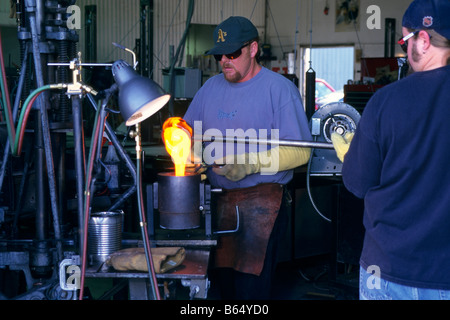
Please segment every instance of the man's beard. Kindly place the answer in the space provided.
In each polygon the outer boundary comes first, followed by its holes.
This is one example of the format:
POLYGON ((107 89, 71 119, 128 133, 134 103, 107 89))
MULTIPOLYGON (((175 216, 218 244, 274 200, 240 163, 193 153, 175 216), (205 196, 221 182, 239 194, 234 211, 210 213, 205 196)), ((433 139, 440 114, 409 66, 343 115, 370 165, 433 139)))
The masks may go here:
POLYGON ((411 57, 412 61, 416 63, 420 61, 421 59, 421 57, 419 53, 418 52, 417 48, 417 44, 414 44, 412 48, 411 55, 411 57))
MULTIPOLYGON (((226 80, 232 83, 236 83, 240 81, 242 79, 242 75, 232 66, 229 66, 234 69, 235 72, 232 75, 224 72, 223 73, 226 80)), ((228 66, 225 64, 224 63, 223 68, 225 68, 228 66)))

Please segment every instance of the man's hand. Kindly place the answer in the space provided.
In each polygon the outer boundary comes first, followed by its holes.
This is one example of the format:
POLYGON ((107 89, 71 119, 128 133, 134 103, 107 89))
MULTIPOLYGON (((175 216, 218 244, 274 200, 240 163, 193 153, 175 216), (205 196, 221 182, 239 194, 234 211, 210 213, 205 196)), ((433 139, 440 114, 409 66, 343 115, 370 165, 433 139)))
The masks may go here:
POLYGON ((212 169, 216 174, 224 176, 228 179, 235 182, 240 180, 244 178, 248 175, 259 172, 260 168, 258 157, 256 153, 245 153, 238 155, 229 155, 219 160, 215 161, 216 165, 212 169))
POLYGON ((219 160, 214 161, 217 165, 221 165, 221 167, 213 167, 213 171, 218 175, 222 175, 232 181, 238 181, 244 178, 248 175, 261 172, 260 173, 264 175, 272 175, 282 171, 291 170, 308 162, 311 150, 307 148, 284 146, 280 146, 263 152, 255 153, 246 153, 238 155, 229 155, 219 160))
POLYGON ((354 132, 346 132, 343 136, 337 133, 333 132, 331 135, 331 139, 338 158, 342 163, 344 162, 344 158, 350 146, 350 144, 354 136, 354 132))
POLYGON ((185 171, 186 175, 199 174, 201 174, 201 181, 207 180, 206 179, 207 177, 205 173, 207 169, 207 166, 203 164, 186 164, 185 171))

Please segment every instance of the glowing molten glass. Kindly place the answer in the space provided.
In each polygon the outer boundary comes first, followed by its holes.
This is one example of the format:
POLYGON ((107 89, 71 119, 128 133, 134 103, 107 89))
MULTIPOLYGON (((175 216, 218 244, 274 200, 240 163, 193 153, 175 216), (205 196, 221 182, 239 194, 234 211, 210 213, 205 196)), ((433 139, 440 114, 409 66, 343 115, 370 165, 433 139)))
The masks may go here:
POLYGON ((162 137, 167 151, 171 156, 175 166, 175 176, 184 176, 186 163, 191 149, 191 143, 192 129, 182 118, 178 117, 173 117, 166 120, 163 125, 162 137))

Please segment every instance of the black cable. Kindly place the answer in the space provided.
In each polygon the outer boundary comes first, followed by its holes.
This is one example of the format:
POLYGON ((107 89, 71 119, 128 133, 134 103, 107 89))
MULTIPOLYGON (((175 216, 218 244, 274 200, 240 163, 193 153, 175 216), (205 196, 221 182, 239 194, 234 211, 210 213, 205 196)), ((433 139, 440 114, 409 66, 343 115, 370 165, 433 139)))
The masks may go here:
MULTIPOLYGON (((331 222, 331 219, 323 215, 316 205, 312 197, 310 186, 310 174, 311 164, 314 152, 314 148, 311 148, 311 150, 310 159, 309 159, 307 168, 306 177, 307 180, 306 183, 308 195, 310 199, 310 201, 312 205, 315 210, 322 218, 328 222, 331 222)), ((316 140, 316 139, 317 138, 313 139, 316 140)))

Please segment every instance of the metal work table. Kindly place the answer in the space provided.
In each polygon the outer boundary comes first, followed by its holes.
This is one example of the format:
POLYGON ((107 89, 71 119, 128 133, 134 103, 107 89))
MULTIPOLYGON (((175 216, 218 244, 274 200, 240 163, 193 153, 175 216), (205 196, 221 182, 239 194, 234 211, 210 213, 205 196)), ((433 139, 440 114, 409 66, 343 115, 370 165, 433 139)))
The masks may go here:
MULTIPOLYGON (((160 273, 156 275, 158 282, 169 280, 180 280, 183 286, 190 288, 190 299, 197 298, 206 299, 209 286, 209 282, 207 276, 208 266, 210 254, 210 250, 204 249, 186 249, 186 255, 182 264, 176 268, 166 273, 160 273)), ((128 279, 129 290, 130 296, 130 300, 147 300, 150 298, 147 291, 149 273, 145 272, 133 272, 117 271, 110 267, 106 269, 102 262, 87 268, 85 276, 88 278, 123 278, 128 279)))

